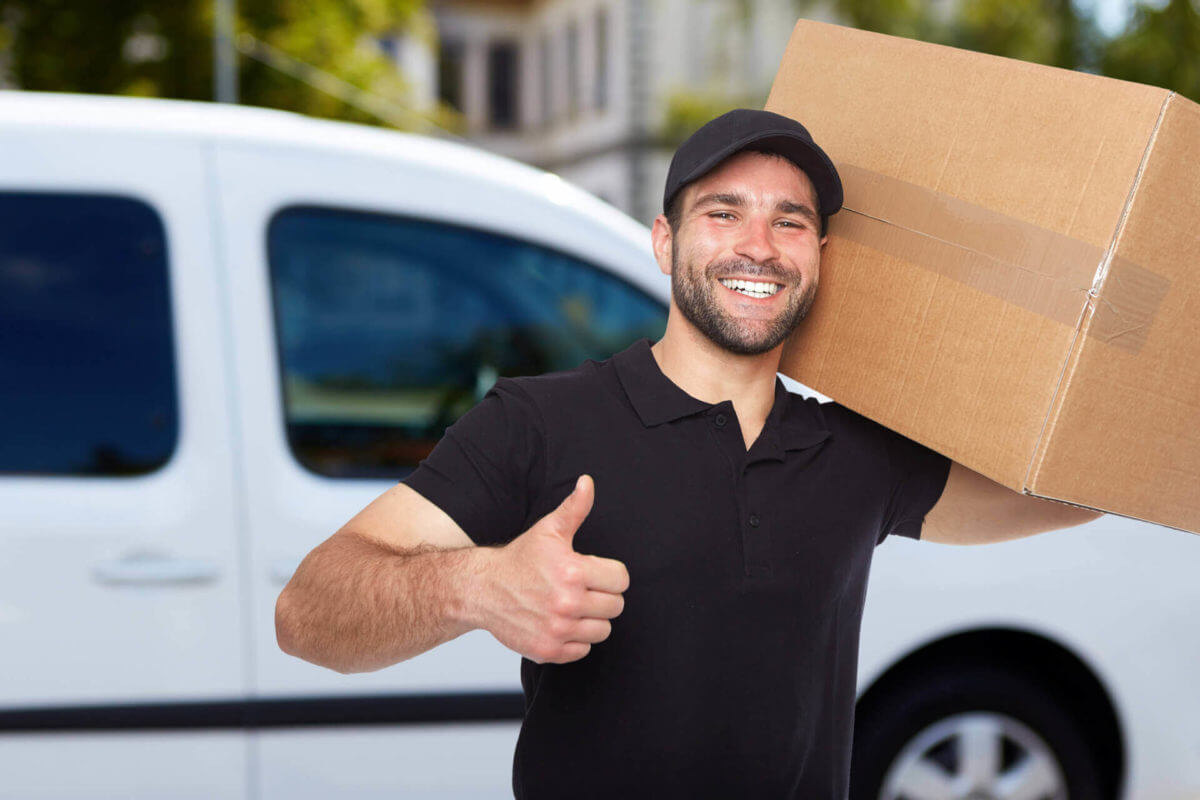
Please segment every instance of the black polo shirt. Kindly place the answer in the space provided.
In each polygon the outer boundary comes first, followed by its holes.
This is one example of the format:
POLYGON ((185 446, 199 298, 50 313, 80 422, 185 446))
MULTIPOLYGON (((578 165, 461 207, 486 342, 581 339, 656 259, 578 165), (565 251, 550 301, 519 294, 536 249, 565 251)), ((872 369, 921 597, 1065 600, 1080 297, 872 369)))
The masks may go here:
POLYGON ((835 403, 822 404, 788 392, 777 377, 774 404, 758 438, 747 452, 731 401, 709 404, 689 396, 661 372, 645 338, 604 362, 588 361, 572 371, 499 381, 478 405, 458 421, 406 482, 449 514, 479 546, 505 544, 566 498, 582 472, 594 477, 596 503, 574 539, 577 551, 623 560, 631 576, 625 609, 613 622, 612 635, 581 660, 563 665, 521 662, 526 711, 515 755, 513 787, 518 798, 723 797, 841 799, 847 797, 860 623, 873 548, 890 533, 918 539, 924 515, 938 499, 948 474, 949 460, 835 403))

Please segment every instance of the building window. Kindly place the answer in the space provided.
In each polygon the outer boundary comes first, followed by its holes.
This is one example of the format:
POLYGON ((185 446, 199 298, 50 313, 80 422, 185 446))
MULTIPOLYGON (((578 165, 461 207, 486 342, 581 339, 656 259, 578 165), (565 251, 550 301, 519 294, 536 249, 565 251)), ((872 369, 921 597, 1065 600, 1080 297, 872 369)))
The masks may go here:
POLYGON ((599 8, 597 12, 595 23, 595 78, 594 107, 598 110, 604 110, 608 104, 609 60, 609 16, 605 8, 599 8))
POLYGON ((488 79, 489 123, 492 128, 504 130, 515 128, 517 123, 518 77, 518 50, 515 41, 492 42, 488 51, 488 79))
POLYGON ((521 376, 574 368, 586 359, 606 359, 644 336, 656 341, 665 329, 666 310, 661 302, 611 273, 581 259, 508 236, 436 221, 309 207, 292 207, 279 212, 270 224, 268 247, 288 443, 298 461, 313 472, 333 477, 401 478, 427 456, 448 427, 483 397, 499 376, 521 376))
POLYGON ((463 102, 463 65, 465 54, 465 47, 461 41, 448 40, 441 43, 438 55, 438 97, 441 102, 460 112, 464 111, 463 102))
POLYGON ((567 107, 568 117, 573 119, 577 116, 580 109, 580 67, 579 32, 577 23, 573 21, 566 28, 567 86, 567 107))
POLYGON ((0 192, 0 473, 94 476, 119 476, 151 473, 167 463, 176 446, 179 430, 175 356, 165 232, 157 212, 139 199, 100 195, 0 192))
POLYGON ((551 40, 549 34, 543 33, 539 40, 539 56, 540 90, 542 121, 547 127, 551 125, 555 118, 555 111, 553 91, 553 74, 551 40))

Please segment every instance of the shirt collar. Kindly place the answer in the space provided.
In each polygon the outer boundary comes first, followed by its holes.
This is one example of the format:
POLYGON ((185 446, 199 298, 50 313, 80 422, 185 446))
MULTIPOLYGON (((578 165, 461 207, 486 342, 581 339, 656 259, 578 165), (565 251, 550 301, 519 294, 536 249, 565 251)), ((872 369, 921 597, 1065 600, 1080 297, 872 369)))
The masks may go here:
MULTIPOLYGON (((613 360, 621 385, 643 424, 650 427, 713 409, 714 405, 692 397, 664 375, 651 352, 649 338, 641 338, 628 348, 614 355, 613 360)), ((762 430, 751 451, 764 457, 783 458, 783 451, 810 447, 820 443, 829 436, 818 404, 809 402, 793 402, 787 389, 777 375, 775 382, 775 400, 762 430)))
POLYGON ((691 396, 666 377, 659 367, 650 348, 649 338, 641 338, 628 348, 612 356, 618 376, 626 394, 644 425, 650 427, 711 409, 712 405, 691 396))
POLYGON ((831 435, 827 429, 818 403, 792 397, 778 376, 775 380, 775 395, 773 405, 759 437, 752 446, 750 453, 754 458, 773 458, 784 461, 784 451, 805 449, 819 444, 831 435))

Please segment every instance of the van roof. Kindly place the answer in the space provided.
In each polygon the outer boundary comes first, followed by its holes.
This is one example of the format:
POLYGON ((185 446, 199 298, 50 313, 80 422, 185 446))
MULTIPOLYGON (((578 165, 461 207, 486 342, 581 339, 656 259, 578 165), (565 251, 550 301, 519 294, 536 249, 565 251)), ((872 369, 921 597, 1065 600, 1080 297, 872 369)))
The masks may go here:
POLYGON ((442 169, 501 184, 514 191, 540 194, 560 205, 573 206, 642 247, 648 242, 646 228, 615 208, 553 174, 464 143, 359 124, 315 118, 289 111, 207 102, 114 96, 35 92, 0 90, 0 126, 44 129, 100 131, 235 143, 298 146, 320 151, 362 154, 424 164, 436 163, 442 169))

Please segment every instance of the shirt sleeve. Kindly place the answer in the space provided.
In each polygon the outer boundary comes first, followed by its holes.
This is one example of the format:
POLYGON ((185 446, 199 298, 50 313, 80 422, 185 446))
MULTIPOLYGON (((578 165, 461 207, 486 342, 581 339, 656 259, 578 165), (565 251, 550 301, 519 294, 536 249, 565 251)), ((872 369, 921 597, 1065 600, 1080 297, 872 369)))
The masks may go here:
POLYGON ((950 466, 950 459, 883 426, 879 426, 888 462, 890 492, 877 545, 890 534, 919 539, 925 516, 937 502, 945 486, 950 466))
POLYGON ((524 531, 531 506, 544 476, 544 430, 540 413, 529 395, 512 378, 500 378, 479 403, 448 428, 434 449, 403 482, 447 513, 477 545, 505 544, 524 531))

